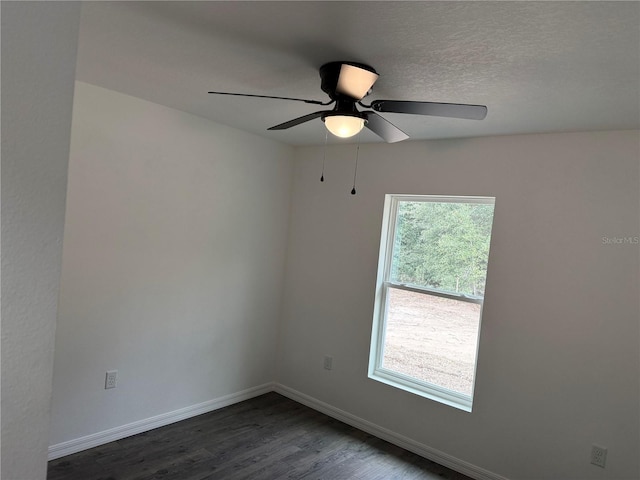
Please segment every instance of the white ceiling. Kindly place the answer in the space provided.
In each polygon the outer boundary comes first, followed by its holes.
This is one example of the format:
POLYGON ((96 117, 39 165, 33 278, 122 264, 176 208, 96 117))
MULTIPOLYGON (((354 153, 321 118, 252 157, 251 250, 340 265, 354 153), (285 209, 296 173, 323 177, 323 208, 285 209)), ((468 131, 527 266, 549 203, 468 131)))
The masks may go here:
MULTIPOLYGON (((210 90, 328 100, 320 88, 319 67, 328 61, 349 60, 372 65, 381 75, 367 100, 382 99, 482 104, 489 106, 486 120, 480 121, 393 114, 382 115, 415 139, 427 139, 546 132, 640 128, 640 2, 380 2, 87 2, 83 4, 76 79, 172 107, 292 145, 323 144, 326 132, 320 119, 283 131, 267 131, 268 127, 326 107, 286 101, 207 95, 210 90)), ((365 128, 361 142, 382 141, 365 128)))

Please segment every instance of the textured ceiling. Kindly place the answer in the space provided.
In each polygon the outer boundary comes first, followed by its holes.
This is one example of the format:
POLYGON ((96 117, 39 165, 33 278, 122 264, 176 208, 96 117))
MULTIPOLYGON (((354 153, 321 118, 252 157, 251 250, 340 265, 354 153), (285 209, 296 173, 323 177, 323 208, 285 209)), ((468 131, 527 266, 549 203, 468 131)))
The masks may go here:
MULTIPOLYGON (((268 127, 317 110, 317 106, 278 100, 212 96, 205 92, 212 90, 327 100, 320 88, 318 68, 328 61, 347 60, 370 64, 381 74, 372 94, 364 100, 384 99, 483 104, 489 106, 486 120, 478 121, 394 114, 383 115, 415 139, 425 139, 584 130, 640 129, 640 2, 193 2, 87 2, 83 3, 76 79, 182 110, 292 145, 323 144, 326 134, 320 119, 285 131, 267 131, 268 127)), ((382 141, 365 129, 361 135, 362 142, 382 141)))

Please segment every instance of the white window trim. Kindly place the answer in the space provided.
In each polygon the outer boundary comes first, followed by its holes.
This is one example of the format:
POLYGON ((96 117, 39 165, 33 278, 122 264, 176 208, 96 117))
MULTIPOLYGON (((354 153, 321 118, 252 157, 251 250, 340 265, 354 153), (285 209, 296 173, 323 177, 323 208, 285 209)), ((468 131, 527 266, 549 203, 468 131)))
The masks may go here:
MULTIPOLYGON (((473 392, 469 395, 463 394, 386 369, 382 365, 385 337, 388 300, 388 293, 391 288, 406 290, 473 303, 479 303, 481 307, 478 337, 479 343, 482 314, 483 297, 478 297, 426 288, 421 286, 404 284, 389 281, 393 252, 398 204, 402 201, 424 201, 462 203, 495 204, 495 197, 463 196, 443 196, 387 194, 385 198, 377 275, 368 377, 372 379, 403 390, 468 412, 472 412, 473 392)), ((473 369, 477 369, 478 344, 476 344, 476 359, 473 369)))

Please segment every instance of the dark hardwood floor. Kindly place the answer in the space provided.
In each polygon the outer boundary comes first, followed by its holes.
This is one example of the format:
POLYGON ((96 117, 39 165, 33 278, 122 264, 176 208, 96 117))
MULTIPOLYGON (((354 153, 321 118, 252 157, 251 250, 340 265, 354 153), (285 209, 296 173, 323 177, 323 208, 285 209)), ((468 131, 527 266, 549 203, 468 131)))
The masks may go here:
POLYGON ((319 480, 362 479, 366 480, 415 479, 433 480, 437 479, 470 480, 469 478, 322 414, 276 393, 270 393, 228 407, 49 462, 47 480, 225 480, 254 479, 259 480, 292 479, 319 480))

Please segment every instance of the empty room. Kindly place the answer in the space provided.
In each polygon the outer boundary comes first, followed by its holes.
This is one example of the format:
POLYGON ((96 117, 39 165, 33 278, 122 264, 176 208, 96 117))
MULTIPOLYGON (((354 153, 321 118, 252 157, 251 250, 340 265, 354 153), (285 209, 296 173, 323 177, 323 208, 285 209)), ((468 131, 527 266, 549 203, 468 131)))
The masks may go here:
POLYGON ((242 2, 2 2, 2 334, 1 475, 3 480, 425 479, 474 480, 638 480, 640 472, 640 2, 242 2))

